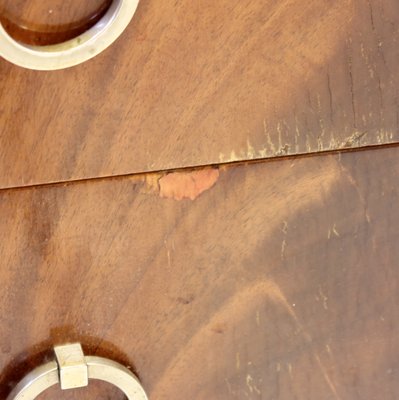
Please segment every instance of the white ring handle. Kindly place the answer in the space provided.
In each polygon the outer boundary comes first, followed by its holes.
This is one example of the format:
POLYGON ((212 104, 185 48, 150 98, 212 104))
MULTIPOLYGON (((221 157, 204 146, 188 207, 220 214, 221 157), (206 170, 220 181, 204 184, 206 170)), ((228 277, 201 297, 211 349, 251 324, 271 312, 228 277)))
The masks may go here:
POLYGON ((20 43, 13 39, 6 31, 0 22, 0 56, 12 63, 25 68, 36 70, 58 70, 74 66, 82 63, 96 56, 112 44, 122 33, 126 28, 136 12, 139 0, 114 0, 105 14, 95 25, 85 32, 75 38, 59 44, 43 46, 33 46, 20 43))
POLYGON ((119 388, 126 396, 130 400, 148 400, 146 393, 135 375, 128 369, 120 364, 105 358, 90 356, 84 356, 80 344, 59 346, 55 348, 57 361, 52 361, 37 368, 32 371, 23 379, 19 383, 9 395, 6 400, 33 400, 46 390, 55 385, 60 384, 62 389, 65 390, 87 386, 90 379, 101 380, 109 383, 119 388))

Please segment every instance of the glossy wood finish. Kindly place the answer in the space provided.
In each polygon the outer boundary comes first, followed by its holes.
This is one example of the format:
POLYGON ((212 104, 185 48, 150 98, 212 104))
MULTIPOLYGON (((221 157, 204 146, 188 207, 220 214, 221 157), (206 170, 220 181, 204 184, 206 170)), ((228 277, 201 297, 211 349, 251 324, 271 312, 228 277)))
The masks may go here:
POLYGON ((80 20, 87 18, 92 14, 96 13, 108 1, 102 0, 86 0, 84 3, 77 0, 62 1, 64 0, 0 0, 0 10, 2 15, 14 21, 14 23, 22 25, 35 31, 39 26, 47 30, 63 25, 68 25, 80 20))
POLYGON ((13 37, 25 43, 40 45, 56 43, 64 41, 78 35, 83 32, 95 22, 104 12, 108 7, 111 0, 87 0, 83 2, 75 0, 64 1, 60 0, 0 0, 0 17, 3 24, 13 37))
MULTIPOLYGON (((25 71, 0 60, 0 188, 132 173, 240 160, 264 158, 394 142, 398 141, 399 5, 397 0, 347 0, 341 1, 313 0, 305 2, 301 0, 244 0, 167 1, 146 0, 141 2, 134 20, 120 40, 96 59, 70 70, 51 73, 25 71)), ((76 11, 76 1, 71 6, 76 11)))
MULTIPOLYGON (((205 190, 193 200, 174 200, 186 190, 192 196, 192 189, 181 174, 167 177, 155 174, 61 185, 0 191, 1 264, 0 323, 0 395, 3 399, 12 383, 49 355, 45 352, 55 343, 80 340, 88 352, 111 357, 133 366, 147 389, 151 400, 181 399, 204 400, 259 399, 298 400, 363 399, 396 399, 399 388, 398 354, 399 350, 399 286, 398 257, 399 147, 378 150, 232 166, 215 173, 195 173, 196 186, 205 190)), ((123 398, 114 391, 93 387, 86 398, 83 392, 62 395, 52 392, 40 399, 123 398)))

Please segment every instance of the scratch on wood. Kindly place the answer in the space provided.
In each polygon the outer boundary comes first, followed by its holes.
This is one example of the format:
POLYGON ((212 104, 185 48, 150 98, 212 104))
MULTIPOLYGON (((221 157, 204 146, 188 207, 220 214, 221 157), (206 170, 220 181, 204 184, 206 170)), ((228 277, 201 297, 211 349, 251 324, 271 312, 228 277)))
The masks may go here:
POLYGON ((316 360, 319 365, 320 369, 327 384, 331 391, 334 395, 337 400, 340 400, 341 398, 338 393, 335 385, 329 375, 327 371, 318 354, 316 355, 315 356, 316 360))
POLYGON ((333 235, 337 237, 340 237, 340 235, 336 228, 336 224, 334 224, 332 228, 328 230, 328 234, 327 237, 329 239, 331 239, 332 234, 333 235))
POLYGON ((286 235, 288 231, 288 223, 287 221, 283 221, 283 223, 282 232, 286 235))
POLYGON ((236 369, 237 371, 240 370, 240 355, 237 351, 236 356, 236 369))
POLYGON ((256 158, 256 152, 254 148, 251 144, 248 138, 247 141, 247 153, 246 155, 248 159, 252 159, 256 158))
POLYGON ((350 54, 348 58, 349 71, 350 83, 350 89, 351 99, 353 118, 353 125, 355 129, 357 126, 357 119, 355 101, 354 83, 353 70, 352 59, 352 55, 350 54))
POLYGON ((319 287, 319 294, 323 301, 323 308, 326 310, 328 310, 328 297, 323 293, 325 292, 323 292, 321 287, 319 287))
POLYGON ((368 210, 366 198, 363 195, 359 188, 359 186, 354 178, 348 169, 342 164, 341 160, 339 160, 340 162, 339 164, 342 172, 343 172, 347 179, 349 183, 353 186, 357 193, 362 205, 364 209, 364 212, 367 223, 371 224, 371 219, 368 210))
POLYGON ((362 138, 367 135, 367 132, 366 131, 362 132, 356 131, 348 137, 340 144, 339 148, 346 148, 356 146, 360 146, 362 138))
POLYGON ((267 140, 267 141, 269 145, 271 151, 274 155, 276 153, 276 149, 271 139, 270 132, 267 127, 267 125, 266 120, 263 120, 264 135, 265 133, 267 140))
POLYGON ((282 261, 284 259, 284 255, 286 246, 286 240, 284 239, 281 246, 281 257, 282 261))
POLYGON ((261 392, 257 387, 255 384, 253 379, 251 375, 249 374, 247 374, 246 380, 246 384, 250 392, 251 393, 255 392, 256 393, 259 395, 261 394, 261 392))
POLYGON ((292 378, 292 369, 293 371, 292 364, 290 363, 287 364, 288 368, 288 371, 291 378, 292 378))
POLYGON ((331 125, 333 122, 333 117, 334 113, 333 104, 333 98, 331 86, 331 81, 330 74, 328 71, 327 76, 327 85, 329 97, 329 103, 330 115, 330 119, 331 125))

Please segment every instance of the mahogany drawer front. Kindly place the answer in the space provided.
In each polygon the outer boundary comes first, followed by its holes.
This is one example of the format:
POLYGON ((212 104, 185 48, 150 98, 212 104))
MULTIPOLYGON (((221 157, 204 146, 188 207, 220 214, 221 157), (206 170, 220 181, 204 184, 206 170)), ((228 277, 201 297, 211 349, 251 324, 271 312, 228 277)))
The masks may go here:
MULTIPOLYGON (((292 0, 243 0, 168 1, 142 0, 133 21, 120 39, 97 58, 71 69, 54 72, 25 71, 0 59, 0 184, 2 188, 178 168, 365 146, 398 141, 397 106, 399 50, 399 3, 395 0, 312 1, 292 0)), ((55 1, 29 2, 16 19, 15 13, 21 1, 2 0, 2 14, 19 22, 27 18, 33 28, 53 21, 34 11, 52 7, 55 1)), ((71 0, 70 19, 60 17, 67 8, 63 4, 57 20, 61 28, 89 15, 107 2, 92 0, 84 6, 71 0)))
MULTIPOLYGON (((398 234, 399 168, 398 147, 376 150, 234 166, 168 175, 155 174, 13 190, 0 191, 0 228, 2 233, 0 275, 2 284, 0 308, 0 395, 3 399, 15 382, 44 359, 54 343, 80 341, 88 352, 113 358, 134 368, 152 400, 181 399, 304 399, 396 399, 399 388, 397 357, 399 350, 398 327, 398 234)), ((110 387, 91 385, 88 398, 86 392, 49 392, 39 399, 124 398, 110 387)))

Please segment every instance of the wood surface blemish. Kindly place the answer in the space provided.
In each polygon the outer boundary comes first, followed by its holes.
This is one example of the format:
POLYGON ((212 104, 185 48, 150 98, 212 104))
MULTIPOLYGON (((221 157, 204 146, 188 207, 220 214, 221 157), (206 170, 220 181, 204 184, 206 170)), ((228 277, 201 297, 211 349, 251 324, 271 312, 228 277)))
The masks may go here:
POLYGON ((254 381, 253 377, 249 374, 247 374, 246 380, 246 384, 250 392, 250 393, 254 393, 254 392, 258 394, 259 395, 261 395, 261 392, 257 387, 254 382, 254 381))
POLYGON ((172 199, 179 201, 186 199, 194 200, 204 192, 213 187, 219 178, 219 170, 214 168, 209 168, 205 169, 186 172, 173 172, 162 177, 158 180, 160 197, 172 199))
MULTIPOLYGON (((6 399, 12 385, 36 364, 37 357, 55 341, 79 340, 94 354, 109 357, 130 365, 141 378, 152 400, 181 399, 254 400, 261 399, 349 399, 353 398, 398 400, 399 382, 395 374, 399 349, 398 333, 399 275, 397 270, 399 214, 395 206, 399 200, 397 188, 399 165, 398 146, 363 151, 284 159, 273 162, 220 165, 218 184, 194 202, 181 202, 160 198, 160 180, 172 171, 131 175, 110 179, 0 191, 1 252, 3 261, 0 274, 2 284, 0 361, 4 372, 0 380, 0 398, 6 399)), ((60 399, 108 398, 123 400, 124 395, 111 388, 89 386, 90 393, 64 394, 48 391, 40 400, 60 399)))
MULTIPOLYGON (((169 362, 162 375, 156 383, 150 394, 152 398, 166 398, 175 398, 174 388, 167 385, 168 380, 172 375, 176 386, 187 379, 180 371, 192 374, 194 368, 200 370, 204 366, 198 363, 195 367, 191 365, 196 354, 201 354, 213 343, 217 342, 218 346, 222 346, 224 335, 218 333, 215 329, 223 327, 225 334, 239 326, 244 316, 269 302, 282 309, 289 315, 302 332, 304 329, 300 323, 291 305, 281 287, 273 280, 264 279, 259 281, 249 283, 237 292, 228 297, 226 300, 190 339, 179 350, 169 362)), ((258 384, 252 375, 244 375, 244 381, 250 394, 258 394, 258 384)), ((244 370, 247 363, 243 362, 241 353, 236 351, 234 358, 236 371, 244 370)), ((218 362, 208 366, 211 373, 216 373, 219 367, 218 362)), ((201 381, 195 384, 201 385, 201 381)))
POLYGON ((142 188, 142 193, 150 194, 151 193, 159 193, 160 189, 159 182, 159 180, 165 175, 161 173, 150 173, 152 174, 147 174, 143 175, 143 180, 145 183, 142 188))

